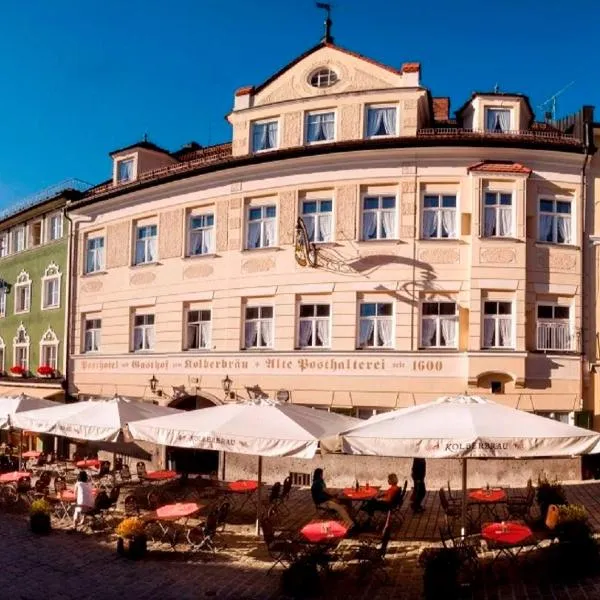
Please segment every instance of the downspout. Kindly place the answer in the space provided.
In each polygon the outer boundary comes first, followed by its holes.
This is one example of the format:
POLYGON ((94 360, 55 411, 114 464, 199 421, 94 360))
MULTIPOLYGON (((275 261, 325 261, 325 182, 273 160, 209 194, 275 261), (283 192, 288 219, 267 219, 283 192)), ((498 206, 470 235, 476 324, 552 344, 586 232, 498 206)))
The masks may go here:
POLYGON ((74 224, 67 210, 67 205, 63 209, 63 215, 69 223, 69 231, 67 253, 68 251, 66 296, 65 309, 65 321, 64 326, 65 328, 63 361, 65 376, 64 380, 65 394, 65 400, 69 399, 69 394, 71 379, 71 365, 70 361, 71 339, 72 332, 70 327, 71 323, 71 316, 73 313, 71 304, 72 300, 72 287, 73 247, 74 224))

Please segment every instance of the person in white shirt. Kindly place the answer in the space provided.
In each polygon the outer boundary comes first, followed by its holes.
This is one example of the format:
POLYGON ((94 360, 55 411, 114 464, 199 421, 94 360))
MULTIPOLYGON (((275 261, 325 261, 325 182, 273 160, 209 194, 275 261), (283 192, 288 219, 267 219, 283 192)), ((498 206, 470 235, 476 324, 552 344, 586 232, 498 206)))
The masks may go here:
POLYGON ((73 518, 73 523, 75 530, 78 525, 83 523, 85 513, 90 509, 94 507, 93 485, 88 481, 88 474, 83 470, 79 473, 77 481, 75 484, 75 493, 76 505, 73 518))

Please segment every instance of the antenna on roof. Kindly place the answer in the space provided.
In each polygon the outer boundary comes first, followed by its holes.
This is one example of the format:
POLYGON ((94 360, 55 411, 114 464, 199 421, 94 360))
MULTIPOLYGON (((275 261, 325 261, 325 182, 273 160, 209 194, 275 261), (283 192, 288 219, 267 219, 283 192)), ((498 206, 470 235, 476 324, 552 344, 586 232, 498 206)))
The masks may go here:
POLYGON ((494 87, 494 94, 498 94, 500 90, 499 84, 497 82, 494 87))
POLYGON ((545 101, 537 107, 544 110, 544 117, 547 122, 556 120, 557 106, 557 98, 565 92, 569 88, 576 82, 572 81, 560 90, 551 96, 545 101))
POLYGON ((333 43, 333 38, 331 34, 332 21, 331 18, 331 4, 327 3, 320 2, 316 2, 316 6, 317 8, 325 10, 327 15, 324 23, 325 27, 325 31, 324 36, 321 41, 324 43, 333 43))
POLYGON ((149 134, 145 133, 144 132, 143 141, 147 143, 148 141, 148 135, 149 134))

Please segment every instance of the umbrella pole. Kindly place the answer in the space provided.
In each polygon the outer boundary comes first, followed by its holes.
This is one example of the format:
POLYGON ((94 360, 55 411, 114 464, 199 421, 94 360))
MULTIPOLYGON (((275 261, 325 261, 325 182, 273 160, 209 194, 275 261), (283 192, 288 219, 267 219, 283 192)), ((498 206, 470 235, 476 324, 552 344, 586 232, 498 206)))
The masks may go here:
POLYGON ((260 525, 259 521, 261 514, 261 495, 262 473, 262 456, 258 456, 258 478, 257 501, 257 506, 256 529, 256 535, 259 536, 260 534, 260 525))
POLYGON ((21 471, 22 467, 22 455, 23 435, 23 430, 20 430, 19 441, 19 455, 18 470, 21 471))
POLYGON ((463 457, 461 461, 462 465, 462 519, 461 536, 464 538, 466 534, 467 516, 467 459, 463 457))

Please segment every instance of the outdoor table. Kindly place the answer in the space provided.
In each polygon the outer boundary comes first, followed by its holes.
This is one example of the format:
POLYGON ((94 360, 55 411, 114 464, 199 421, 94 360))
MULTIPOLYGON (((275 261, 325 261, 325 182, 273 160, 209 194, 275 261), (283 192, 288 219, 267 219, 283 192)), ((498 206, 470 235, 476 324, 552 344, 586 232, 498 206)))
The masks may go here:
POLYGON ((166 481, 175 479, 178 475, 176 471, 164 470, 159 470, 155 471, 151 471, 146 473, 145 479, 152 481, 166 481))
POLYGON ((238 505, 236 510, 241 511, 249 501, 254 503, 254 496, 258 489, 258 481, 254 480, 237 480, 239 481, 228 482, 226 490, 227 492, 243 496, 243 501, 238 505))
POLYGON ((19 480, 26 477, 28 478, 32 477, 30 473, 26 471, 16 471, 12 472, 5 473, 0 475, 0 483, 18 483, 19 480))
POLYGON ((82 469, 91 468, 95 469, 99 469, 101 461, 98 459, 88 459, 84 460, 81 460, 75 463, 75 466, 82 469))
POLYGON ((495 521, 499 520, 498 509, 498 505, 506 502, 507 498, 506 492, 500 488, 494 488, 490 489, 479 489, 471 491, 468 495, 469 499, 469 508, 477 507, 477 519, 470 519, 479 529, 482 523, 490 521, 495 521))
POLYGON ((177 545, 177 531, 172 524, 179 520, 184 519, 182 526, 186 527, 188 519, 202 509, 204 505, 193 502, 177 503, 164 505, 156 509, 155 513, 157 522, 160 528, 162 533, 160 542, 167 538, 173 548, 177 545))
POLYGON ((36 459, 40 457, 42 453, 39 451, 30 450, 32 451, 27 451, 22 454, 22 458, 27 458, 25 459, 34 458, 36 459))
POLYGON ((347 498, 352 501, 367 501, 376 498, 378 495, 380 488, 371 486, 367 487, 361 487, 357 490, 354 488, 347 488, 343 489, 342 494, 347 498))
MULTIPOLYGON (((76 501, 76 494, 74 489, 65 489, 57 495, 52 495, 48 497, 49 500, 55 503, 54 512, 55 516, 60 520, 66 520, 70 518, 70 508, 76 501)), ((95 498, 98 492, 97 488, 92 488, 92 493, 95 498)))
POLYGON ((326 543, 330 544, 338 542, 345 537, 349 529, 343 524, 334 520, 330 521, 314 521, 309 523, 302 528, 300 532, 308 542, 316 544, 326 543))
POLYGON ((503 553, 510 559, 514 560, 523 548, 525 542, 531 538, 533 534, 530 528, 523 524, 511 521, 500 523, 493 523, 486 526, 482 529, 482 536, 488 543, 490 550, 497 552, 495 560, 503 553))

